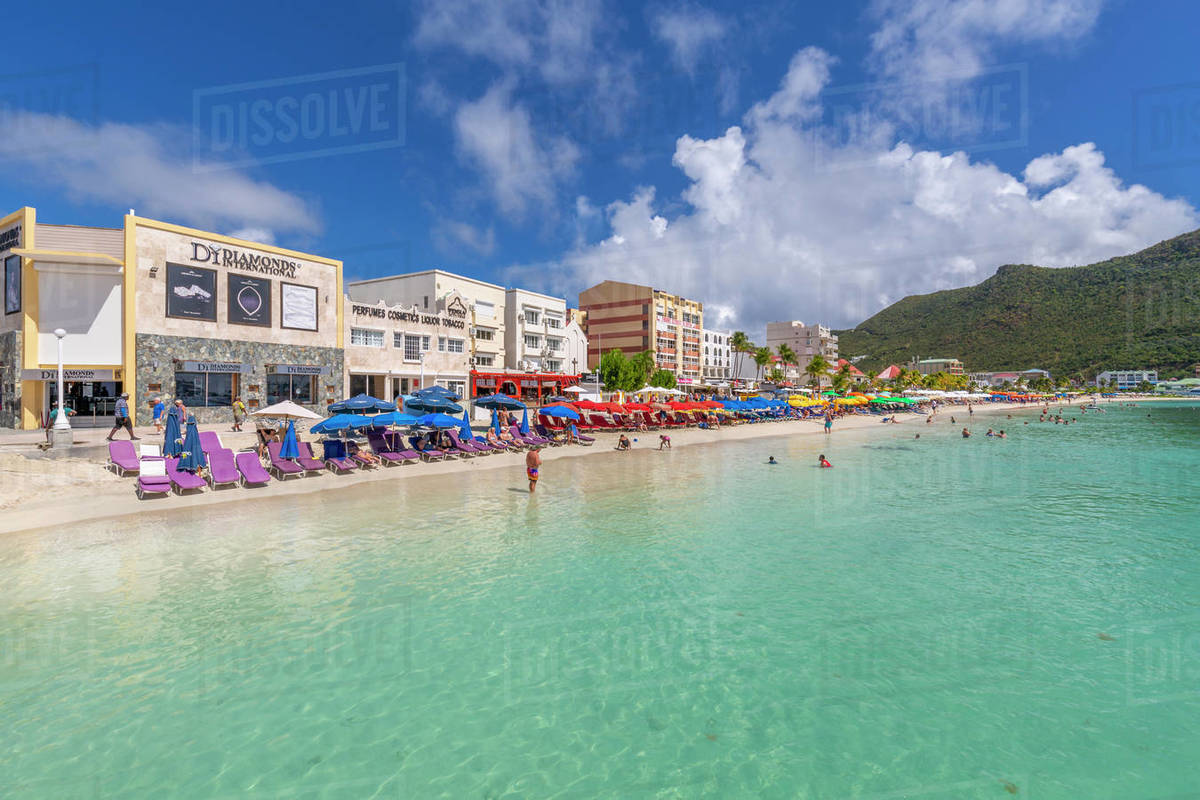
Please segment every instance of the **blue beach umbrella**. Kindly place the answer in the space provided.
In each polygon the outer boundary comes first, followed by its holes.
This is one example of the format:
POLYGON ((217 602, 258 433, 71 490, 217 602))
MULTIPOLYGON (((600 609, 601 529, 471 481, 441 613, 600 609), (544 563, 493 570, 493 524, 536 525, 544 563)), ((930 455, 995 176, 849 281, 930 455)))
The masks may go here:
POLYGON ((470 441, 473 437, 473 433, 471 429, 470 419, 467 411, 464 411, 460 427, 460 435, 470 441))
POLYGON ((513 410, 527 408, 523 402, 504 394, 498 393, 478 398, 474 401, 476 406, 493 409, 502 408, 513 410))
POLYGON ((519 430, 523 436, 528 434, 530 429, 528 419, 528 409, 523 410, 523 415, 519 430))
POLYGON ((460 399, 460 395, 438 384, 415 391, 414 395, 418 397, 427 398, 436 397, 456 401, 460 399))
POLYGON ((289 419, 288 427, 281 445, 279 456, 282 459, 295 459, 299 457, 298 442, 295 430, 294 421, 289 419))
POLYGON ((371 417, 355 414, 337 414, 314 425, 310 428, 310 432, 323 434, 351 430, 370 426, 374 423, 371 417))
POLYGON ((501 427, 499 419, 499 415, 497 411, 493 409, 492 414, 492 426, 494 431, 497 436, 500 436, 501 432, 501 427))
POLYGON ((327 409, 334 414, 349 412, 361 412, 374 413, 392 411, 396 411, 396 403, 389 402, 364 394, 359 394, 353 397, 330 404, 327 409))
POLYGON ((458 427, 461 423, 461 421, 446 414, 436 413, 431 413, 418 418, 416 424, 423 427, 440 428, 445 428, 458 427))
POLYGON ((174 414, 168 414, 166 418, 163 452, 164 456, 170 457, 177 456, 183 449, 182 442, 178 441, 182 439, 178 417, 174 414))
POLYGON ((417 417, 413 415, 398 411, 394 411, 388 413, 380 414, 370 418, 368 423, 374 427, 385 427, 391 425, 401 426, 417 424, 417 417))
POLYGON ((577 421, 580 419, 580 415, 569 407, 555 405, 542 408, 540 413, 548 417, 556 417, 569 419, 577 421))
POLYGON ((187 423, 187 429, 182 447, 183 453, 178 463, 178 469, 194 473, 208 464, 200 442, 198 427, 194 416, 189 416, 187 423))
POLYGON ((405 412, 418 411, 426 413, 434 413, 455 414, 463 412, 463 407, 445 397, 429 396, 417 396, 405 402, 405 412))

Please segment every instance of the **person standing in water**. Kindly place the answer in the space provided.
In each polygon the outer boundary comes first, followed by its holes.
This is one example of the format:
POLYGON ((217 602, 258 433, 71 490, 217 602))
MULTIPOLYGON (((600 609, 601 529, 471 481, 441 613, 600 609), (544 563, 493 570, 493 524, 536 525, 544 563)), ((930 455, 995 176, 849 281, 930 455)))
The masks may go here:
POLYGON ((529 491, 531 494, 535 492, 538 479, 539 479, 539 472, 542 461, 540 454, 540 447, 535 447, 526 454, 526 462, 527 474, 529 481, 529 491))

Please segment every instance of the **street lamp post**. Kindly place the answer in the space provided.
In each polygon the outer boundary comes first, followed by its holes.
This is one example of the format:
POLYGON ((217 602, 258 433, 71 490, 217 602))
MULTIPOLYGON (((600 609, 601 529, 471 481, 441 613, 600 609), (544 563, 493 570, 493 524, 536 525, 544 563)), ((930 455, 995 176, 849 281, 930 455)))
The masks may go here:
POLYGON ((63 341, 66 335, 66 330, 59 328, 53 331, 57 339, 57 410, 51 432, 51 443, 53 447, 63 447, 73 445, 73 433, 69 422, 64 399, 64 372, 63 341))

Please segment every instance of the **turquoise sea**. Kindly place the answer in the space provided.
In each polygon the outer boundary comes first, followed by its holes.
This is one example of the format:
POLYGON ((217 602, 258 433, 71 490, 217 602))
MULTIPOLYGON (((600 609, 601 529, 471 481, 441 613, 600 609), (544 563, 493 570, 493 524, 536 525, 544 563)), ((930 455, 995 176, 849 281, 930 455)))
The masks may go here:
POLYGON ((1070 427, 1037 422, 1037 413, 974 419, 969 441, 947 419, 814 436, 770 438, 551 461, 535 498, 526 495, 520 469, 476 470, 451 478, 404 477, 291 500, 253 501, 176 513, 165 500, 138 518, 0 536, 0 796, 7 798, 191 797, 584 798, 1158 798, 1192 796, 1200 777, 1200 404, 1148 404, 1083 415, 1070 427), (1009 431, 1006 441, 981 436, 988 424, 1009 431), (836 468, 816 469, 818 447, 836 468))

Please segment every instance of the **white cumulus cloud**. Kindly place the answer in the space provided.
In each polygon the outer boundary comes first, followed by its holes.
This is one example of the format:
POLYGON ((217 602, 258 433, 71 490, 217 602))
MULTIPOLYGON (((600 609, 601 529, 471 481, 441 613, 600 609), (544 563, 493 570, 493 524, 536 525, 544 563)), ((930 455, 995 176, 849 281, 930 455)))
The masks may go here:
POLYGON ((558 182, 573 172, 580 152, 570 140, 563 137, 541 135, 536 132, 527 109, 512 99, 510 84, 500 83, 492 87, 478 100, 461 105, 455 113, 454 124, 457 146, 461 155, 478 169, 500 209, 506 214, 517 219, 523 218, 530 204, 552 205, 558 182))
POLYGON ((63 189, 72 201, 111 204, 123 212, 132 206, 141 214, 216 230, 250 227, 262 230, 318 232, 321 226, 317 213, 303 198, 235 170, 197 170, 184 143, 191 143, 190 132, 173 126, 108 123, 93 125, 67 117, 19 110, 6 116, 5 134, 0 137, 0 161, 12 175, 63 189))
POLYGON ((705 51, 714 46, 726 35, 728 23, 710 9, 681 6, 675 8, 658 10, 650 16, 651 29, 654 35, 668 45, 672 60, 679 68, 692 74, 705 51))
POLYGON ((784 318, 851 326, 902 296, 977 283, 1005 262, 1065 266, 1089 263, 1138 249, 1200 225, 1200 214, 1188 203, 1120 180, 1093 143, 1082 143, 1033 159, 1019 176, 962 153, 925 150, 888 139, 889 129, 845 143, 825 134, 818 103, 834 61, 822 51, 808 47, 795 57, 776 94, 751 108, 744 122, 711 139, 680 136, 672 162, 687 178, 682 211, 668 213, 679 201, 658 203, 654 187, 638 187, 627 200, 612 201, 605 209, 608 230, 599 242, 576 247, 563 258, 556 288, 569 295, 605 278, 634 281, 702 300, 718 313, 708 321, 738 326, 760 337, 764 322, 784 318))

